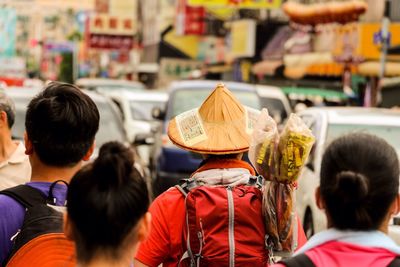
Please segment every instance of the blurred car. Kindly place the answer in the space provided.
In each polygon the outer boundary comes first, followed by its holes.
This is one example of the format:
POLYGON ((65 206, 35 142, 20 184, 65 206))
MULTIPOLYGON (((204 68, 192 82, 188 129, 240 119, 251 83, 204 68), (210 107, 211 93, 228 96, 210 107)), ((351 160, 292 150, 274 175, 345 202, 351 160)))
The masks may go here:
MULTIPOLYGON (((95 137, 96 147, 91 159, 94 159, 98 154, 99 148, 105 143, 111 141, 118 141, 125 144, 128 144, 128 140, 121 120, 117 110, 113 103, 105 97, 99 94, 92 92, 84 92, 92 98, 98 108, 100 115, 99 129, 95 137)), ((16 114, 15 123, 12 129, 12 134, 13 138, 22 140, 24 135, 25 127, 25 117, 27 106, 32 98, 40 92, 40 90, 29 88, 15 88, 6 90, 7 95, 14 101, 16 109, 16 114)), ((144 166, 139 158, 138 158, 136 166, 144 175, 148 175, 149 171, 144 166)))
POLYGON ((279 87, 264 85, 256 85, 257 91, 260 97, 261 101, 261 108, 267 108, 270 115, 279 124, 284 122, 288 117, 292 111, 291 107, 287 98, 283 91, 279 87))
MULTIPOLYGON (((129 142, 133 143, 138 135, 147 136, 149 138, 154 138, 154 135, 158 130, 160 126, 160 122, 156 120, 152 117, 152 112, 153 108, 159 108, 164 109, 168 98, 167 92, 161 91, 142 91, 134 92, 122 90, 103 93, 107 96, 115 103, 122 117, 123 124, 128 137, 129 142)), ((147 166, 152 162, 151 158, 152 154, 151 152, 152 148, 147 145, 142 146, 138 146, 137 150, 142 159, 147 166)))
MULTIPOLYGON (((198 168, 202 160, 201 155, 181 149, 174 145, 172 143, 167 135, 168 122, 177 115, 194 108, 199 107, 202 103, 215 87, 218 82, 214 81, 190 80, 192 81, 181 81, 172 83, 169 89, 169 98, 166 106, 166 110, 156 109, 153 110, 153 116, 163 121, 161 139, 155 138, 162 141, 157 148, 155 159, 156 170, 154 170, 155 176, 155 182, 154 187, 155 193, 160 193, 172 186, 178 183, 180 179, 187 178, 198 168)), ((254 86, 248 84, 232 82, 223 82, 227 87, 239 100, 242 104, 251 108, 260 109, 260 99, 254 86)))
MULTIPOLYGON (((322 158, 325 148, 336 138, 347 133, 360 131, 376 135, 384 139, 395 148, 400 156, 400 112, 383 109, 353 108, 324 108, 310 108, 298 114, 310 128, 316 138, 316 143, 311 151, 307 165, 304 168, 298 180, 298 189, 296 193, 296 206, 298 214, 302 220, 304 229, 308 237, 326 228, 327 221, 324 213, 316 207, 315 191, 319 184, 319 177, 322 158)), ((400 226, 395 226, 391 225, 392 238, 395 231, 398 235, 396 241, 400 244, 400 226)))
POLYGON ((76 80, 75 84, 79 87, 83 89, 94 91, 107 91, 120 90, 122 89, 132 91, 138 91, 143 90, 146 88, 145 87, 141 82, 133 81, 118 79, 94 78, 81 78, 76 80))

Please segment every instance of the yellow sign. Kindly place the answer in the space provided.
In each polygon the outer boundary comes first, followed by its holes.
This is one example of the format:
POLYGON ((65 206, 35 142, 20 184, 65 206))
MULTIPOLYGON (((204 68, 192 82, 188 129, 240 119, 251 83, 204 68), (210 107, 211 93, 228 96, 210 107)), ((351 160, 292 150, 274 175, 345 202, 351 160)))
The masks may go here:
POLYGON ((174 30, 167 33, 164 37, 164 41, 169 44, 181 51, 194 60, 197 56, 198 52, 198 45, 200 42, 200 37, 196 35, 187 35, 183 36, 177 35, 175 31, 174 30))
MULTIPOLYGON (((381 31, 381 23, 364 23, 359 25, 359 38, 358 42, 359 46, 356 53, 367 59, 375 59, 375 60, 380 58, 382 38, 381 31)), ((391 23, 389 30, 389 42, 390 40, 389 46, 393 46, 400 45, 400 23, 391 23)))
POLYGON ((240 20, 232 22, 231 31, 231 35, 232 39, 231 40, 232 46, 230 51, 232 56, 236 58, 237 57, 250 57, 254 56, 255 50, 255 44, 256 24, 256 20, 245 19, 244 20, 240 20))
POLYGON ((188 0, 188 4, 191 5, 195 6, 218 7, 226 7, 254 9, 275 9, 280 8, 282 0, 188 0))

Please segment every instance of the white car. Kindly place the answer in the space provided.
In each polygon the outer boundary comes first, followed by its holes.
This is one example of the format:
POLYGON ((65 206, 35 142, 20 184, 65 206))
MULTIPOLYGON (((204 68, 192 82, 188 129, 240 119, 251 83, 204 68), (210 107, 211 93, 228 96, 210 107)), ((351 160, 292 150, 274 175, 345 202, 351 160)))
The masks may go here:
MULTIPOLYGON (((130 142, 133 143, 138 134, 148 135, 149 136, 158 130, 161 123, 153 119, 152 114, 153 108, 165 109, 165 106, 168 99, 168 93, 163 91, 148 91, 150 90, 134 92, 123 90, 117 90, 119 91, 102 92, 107 96, 116 104, 121 114, 124 127, 130 142)), ((139 154, 146 165, 149 165, 151 160, 151 148, 148 146, 140 146, 137 148, 139 154)))
POLYGON ((262 108, 267 108, 270 114, 275 120, 278 123, 283 123, 288 117, 292 111, 291 107, 289 103, 288 99, 284 93, 279 87, 266 85, 256 85, 257 93, 259 94, 262 108))
MULTIPOLYGON (((376 135, 384 139, 395 148, 400 156, 400 112, 386 109, 351 108, 347 107, 341 108, 310 108, 303 111, 298 114, 311 129, 316 138, 316 142, 310 154, 308 163, 304 168, 298 180, 298 189, 296 193, 296 209, 302 221, 305 232, 308 237, 322 230, 326 229, 326 218, 323 212, 316 207, 315 195, 315 191, 319 184, 319 177, 322 158, 325 148, 336 138, 344 134, 352 132, 360 131, 376 135)), ((400 226, 394 225, 390 225, 390 235, 396 242, 400 244, 400 226)))
POLYGON ((133 81, 118 79, 96 78, 81 78, 76 80, 75 84, 79 87, 83 89, 101 91, 101 92, 108 91, 121 90, 121 89, 133 91, 140 91, 145 89, 145 87, 141 82, 133 81))

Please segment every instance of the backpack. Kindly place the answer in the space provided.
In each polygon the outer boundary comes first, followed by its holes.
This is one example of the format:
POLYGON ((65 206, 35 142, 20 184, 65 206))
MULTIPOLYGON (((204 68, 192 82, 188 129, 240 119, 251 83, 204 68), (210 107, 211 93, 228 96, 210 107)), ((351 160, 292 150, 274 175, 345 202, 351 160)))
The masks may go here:
POLYGON ((231 186, 217 185, 199 185, 195 179, 187 179, 175 187, 185 196, 186 222, 183 226, 187 228, 183 231, 183 244, 182 256, 179 262, 179 266, 206 266, 210 267, 219 266, 250 266, 266 266, 269 259, 266 243, 264 218, 262 214, 262 177, 251 177, 248 185, 231 186))
MULTIPOLYGON (((300 254, 298 255, 293 257, 279 262, 279 264, 281 264, 287 267, 316 267, 309 257, 305 254, 300 254)), ((387 267, 400 267, 400 259, 399 257, 395 257, 393 261, 391 261, 387 267)))
POLYGON ((59 181, 68 184, 64 181, 60 180, 51 184, 48 196, 44 195, 41 191, 27 185, 21 185, 0 191, 0 194, 7 195, 25 207, 26 211, 22 227, 12 238, 13 242, 13 246, 9 256, 2 265, 9 267, 26 266, 63 266, 70 267, 75 266, 74 247, 72 242, 66 238, 63 232, 63 213, 59 210, 60 207, 55 206, 56 200, 53 195, 53 188, 59 181))

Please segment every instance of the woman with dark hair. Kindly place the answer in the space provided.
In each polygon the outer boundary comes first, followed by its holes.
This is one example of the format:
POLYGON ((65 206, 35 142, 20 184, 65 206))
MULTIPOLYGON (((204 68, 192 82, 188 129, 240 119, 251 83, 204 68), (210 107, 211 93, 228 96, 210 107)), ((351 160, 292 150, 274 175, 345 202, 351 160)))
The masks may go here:
POLYGON ((301 248, 296 253, 295 257, 274 266, 327 266, 331 267, 340 266, 400 266, 397 258, 400 254, 400 248, 387 236, 389 223, 391 216, 398 213, 400 208, 399 193, 399 160, 395 150, 384 140, 375 136, 363 133, 352 133, 339 138, 332 142, 327 148, 323 157, 320 176, 320 186, 316 191, 316 201, 319 208, 325 211, 328 223, 328 230, 319 233, 314 236, 301 248))
POLYGON ((100 150, 98 158, 91 164, 86 166, 74 176, 70 183, 67 198, 68 203, 65 229, 66 235, 76 242, 76 255, 79 266, 131 266, 136 250, 137 244, 146 238, 149 231, 151 217, 147 211, 150 203, 149 193, 144 179, 134 167, 134 160, 132 151, 121 144, 116 142, 111 142, 103 145, 100 150))

